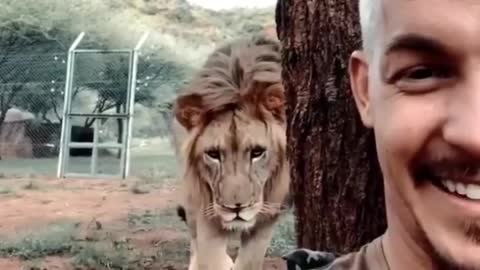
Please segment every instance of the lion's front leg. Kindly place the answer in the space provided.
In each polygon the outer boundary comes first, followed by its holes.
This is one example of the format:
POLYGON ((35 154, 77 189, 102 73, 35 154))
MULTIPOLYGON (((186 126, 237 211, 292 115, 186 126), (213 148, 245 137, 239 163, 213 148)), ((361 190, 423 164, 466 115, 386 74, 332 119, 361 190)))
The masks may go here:
POLYGON ((233 270, 262 270, 265 256, 267 250, 269 246, 274 232, 275 224, 269 224, 256 229, 251 233, 242 235, 242 240, 240 249, 234 265, 233 270))
POLYGON ((190 241, 190 260, 188 270, 198 270, 197 253, 197 244, 196 237, 192 237, 192 238, 190 241))
POLYGON ((198 270, 231 270, 233 266, 233 261, 227 253, 228 237, 225 233, 221 232, 214 226, 201 218, 198 220, 197 227, 196 252, 194 257, 198 266, 198 270))
MULTIPOLYGON (((199 268, 198 253, 196 246, 196 239, 192 239, 191 242, 191 250, 190 261, 189 265, 188 270, 199 270, 203 268, 199 268)), ((220 262, 217 264, 222 266, 218 269, 227 270, 231 270, 233 266, 233 262, 231 258, 227 253, 223 257, 221 253, 217 256, 217 260, 220 262)), ((212 269, 211 267, 207 269, 212 269)))

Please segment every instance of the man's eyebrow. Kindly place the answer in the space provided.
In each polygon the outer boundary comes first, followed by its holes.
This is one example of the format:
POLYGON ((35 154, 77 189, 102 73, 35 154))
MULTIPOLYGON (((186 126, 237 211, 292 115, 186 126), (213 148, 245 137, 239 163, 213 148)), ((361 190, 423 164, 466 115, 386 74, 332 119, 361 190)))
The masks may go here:
POLYGON ((386 55, 396 51, 410 51, 422 53, 433 54, 447 54, 447 49, 445 45, 438 41, 434 39, 417 34, 411 33, 407 33, 396 37, 389 43, 385 52, 386 55))

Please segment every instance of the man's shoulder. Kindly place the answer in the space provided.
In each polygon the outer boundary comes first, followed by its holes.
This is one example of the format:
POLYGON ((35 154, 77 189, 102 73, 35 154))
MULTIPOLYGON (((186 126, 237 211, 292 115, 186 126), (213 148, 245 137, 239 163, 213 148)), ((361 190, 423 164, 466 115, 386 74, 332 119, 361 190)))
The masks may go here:
POLYGON ((288 270, 292 269, 299 270, 365 270, 387 270, 388 268, 385 259, 381 242, 381 238, 378 238, 367 244, 366 244, 356 251, 345 255, 337 256, 331 253, 318 251, 314 251, 306 249, 299 249, 284 256, 287 262, 288 270))
POLYGON ((358 250, 354 252, 338 257, 327 266, 317 270, 388 270, 387 264, 384 255, 381 240, 381 238, 378 238, 363 246, 358 250))
POLYGON ((366 259, 363 250, 353 252, 349 253, 337 258, 328 265, 323 267, 324 268, 314 269, 317 270, 366 270, 369 268, 365 268, 365 263, 366 259))

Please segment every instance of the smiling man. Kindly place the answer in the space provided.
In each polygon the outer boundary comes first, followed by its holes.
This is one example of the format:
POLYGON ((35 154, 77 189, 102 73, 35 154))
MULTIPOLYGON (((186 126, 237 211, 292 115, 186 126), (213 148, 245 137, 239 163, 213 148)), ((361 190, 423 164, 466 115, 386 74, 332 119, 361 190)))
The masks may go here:
POLYGON ((480 0, 360 0, 360 12, 363 42, 363 50, 353 52, 350 61, 350 79, 355 101, 363 123, 374 130, 379 161, 384 177, 388 227, 384 235, 363 247, 359 251, 337 259, 327 267, 315 269, 342 270, 411 270, 480 270, 480 0))

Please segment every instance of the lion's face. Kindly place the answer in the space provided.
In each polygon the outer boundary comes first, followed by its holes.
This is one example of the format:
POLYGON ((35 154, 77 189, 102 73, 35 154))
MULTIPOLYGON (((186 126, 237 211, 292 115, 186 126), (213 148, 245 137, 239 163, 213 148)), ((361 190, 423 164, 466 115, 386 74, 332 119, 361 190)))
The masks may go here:
POLYGON ((208 208, 206 215, 215 215, 220 217, 224 227, 228 229, 245 229, 254 225, 258 212, 267 211, 263 202, 263 192, 265 184, 278 165, 279 147, 275 142, 282 138, 272 138, 272 136, 285 136, 281 132, 277 132, 275 127, 257 119, 242 111, 237 110, 227 112, 218 116, 210 122, 199 136, 193 152, 196 157, 197 169, 201 179, 207 182, 212 192, 213 202, 208 208))

